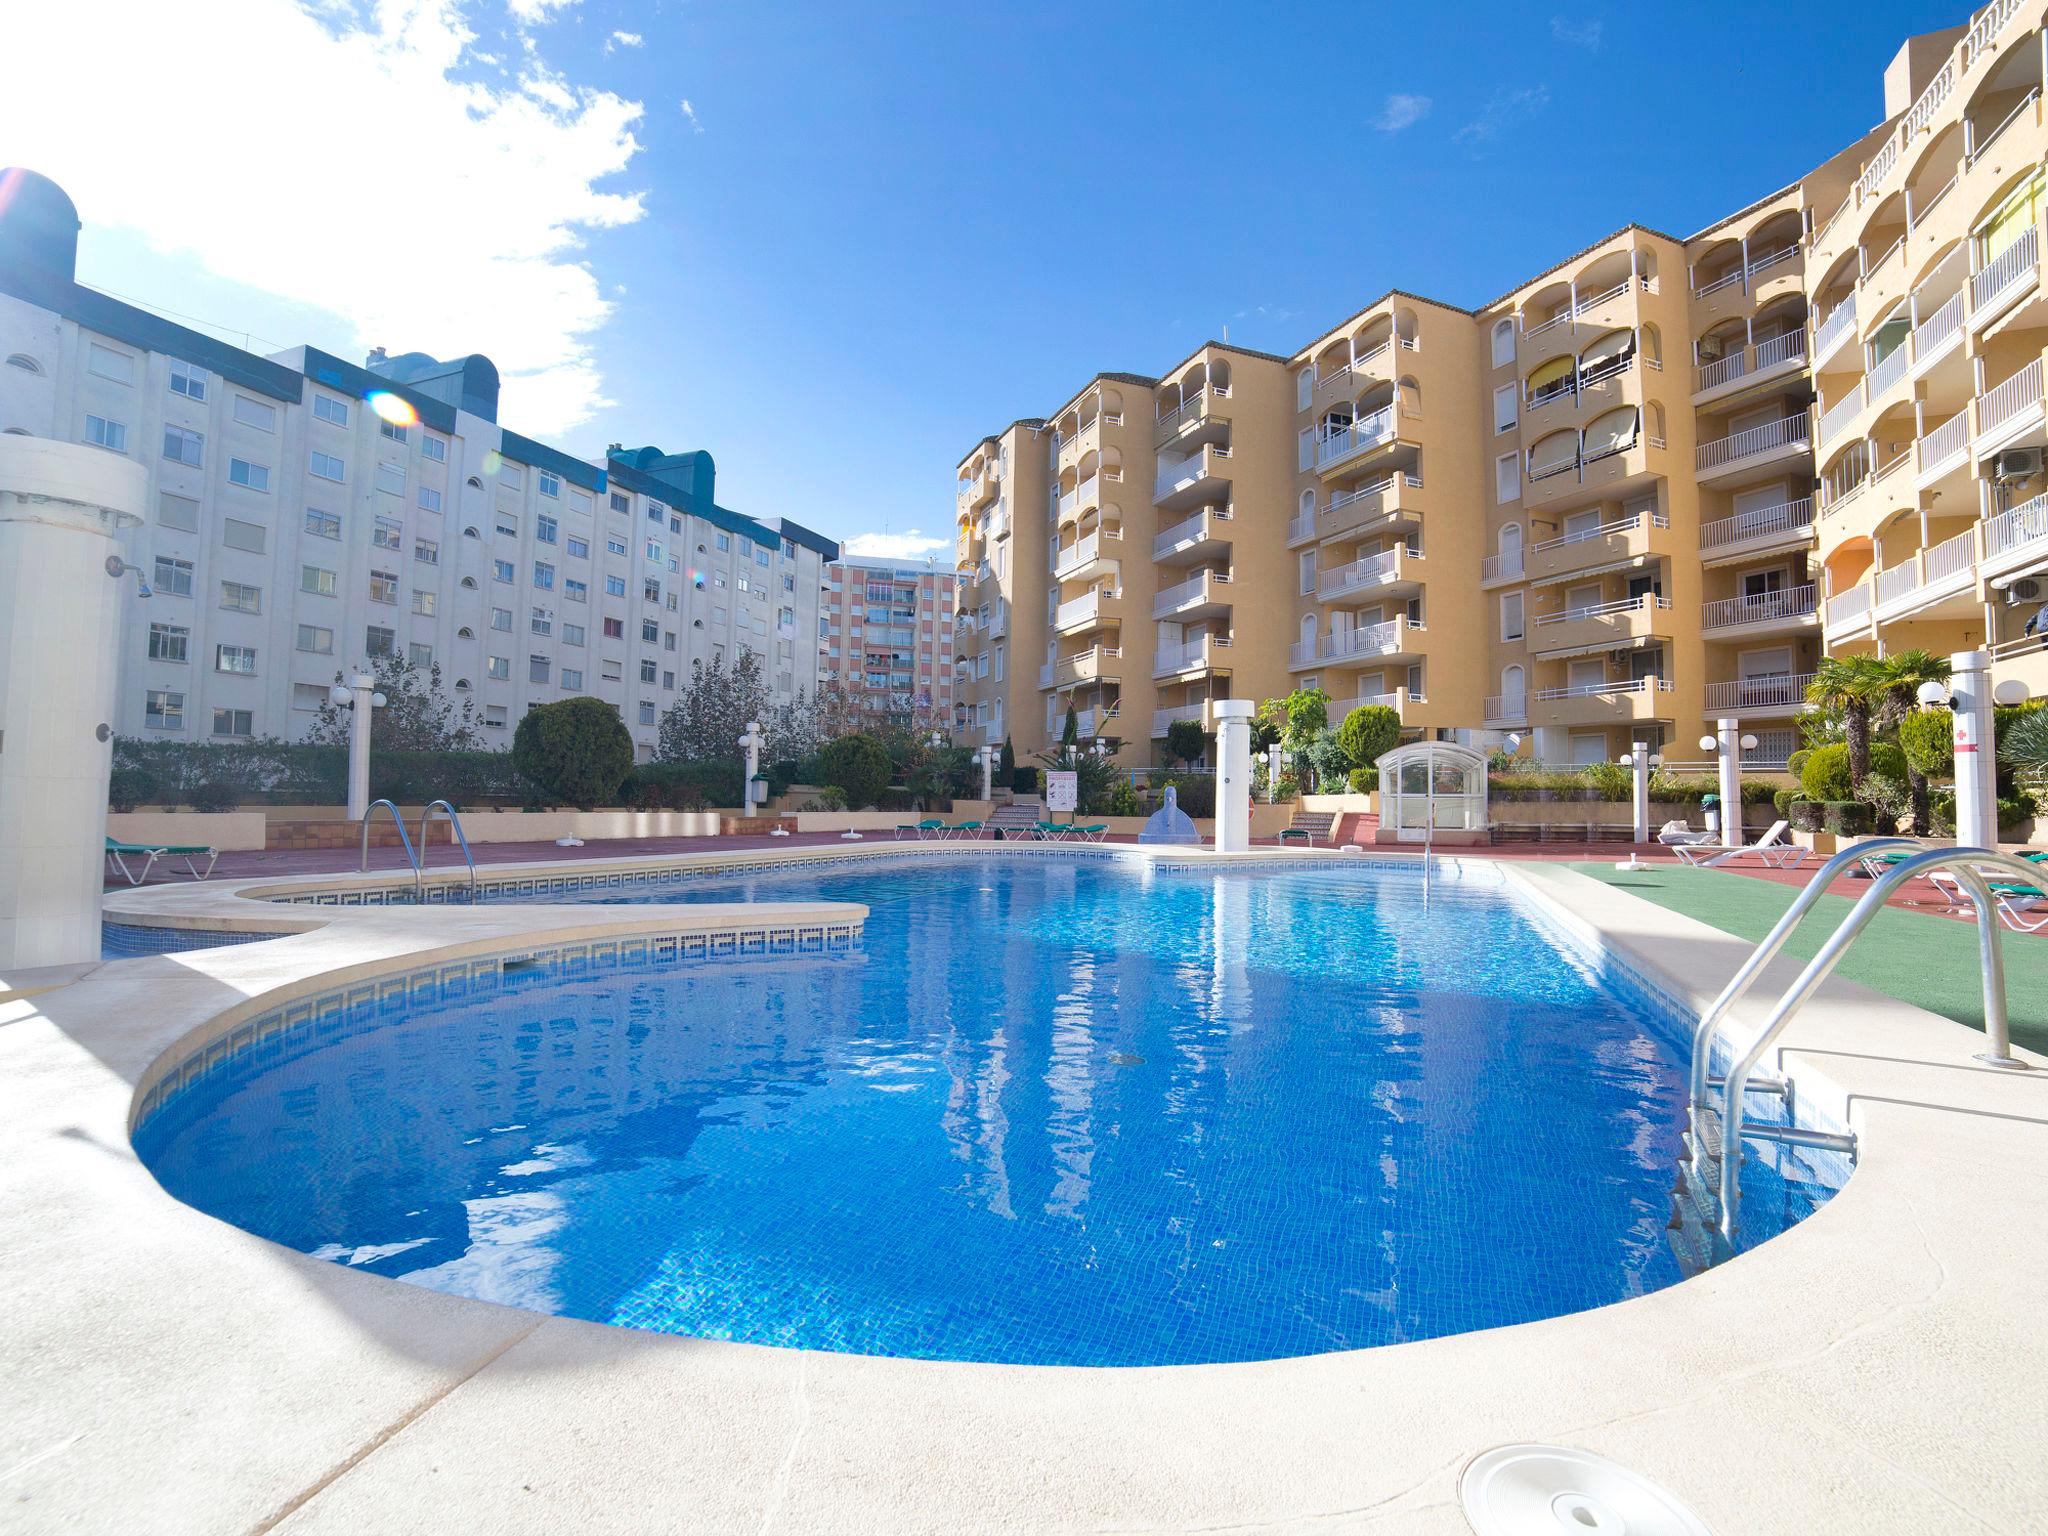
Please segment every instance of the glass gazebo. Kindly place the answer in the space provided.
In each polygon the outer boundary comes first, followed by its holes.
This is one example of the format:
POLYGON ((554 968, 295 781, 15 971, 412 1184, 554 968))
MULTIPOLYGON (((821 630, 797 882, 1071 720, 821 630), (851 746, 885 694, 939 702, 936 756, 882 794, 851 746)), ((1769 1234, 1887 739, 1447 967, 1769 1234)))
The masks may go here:
POLYGON ((1487 759, 1483 753, 1449 741, 1417 741, 1396 748, 1378 758, 1381 840, 1472 844, 1487 841, 1488 815, 1487 759))

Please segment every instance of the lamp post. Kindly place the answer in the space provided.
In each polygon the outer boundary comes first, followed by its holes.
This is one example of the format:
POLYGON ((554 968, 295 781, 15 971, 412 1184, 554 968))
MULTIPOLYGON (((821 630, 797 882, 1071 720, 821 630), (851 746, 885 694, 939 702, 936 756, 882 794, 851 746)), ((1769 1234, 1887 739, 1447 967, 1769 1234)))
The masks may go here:
MULTIPOLYGON (((1650 841, 1648 780, 1650 769, 1662 762, 1661 756, 1652 754, 1648 743, 1640 741, 1633 743, 1632 751, 1619 758, 1619 764, 1632 768, 1633 841, 1640 845, 1650 841)), ((1632 849, 1629 858, 1616 864, 1616 869, 1637 870, 1649 867, 1642 862, 1638 852, 1632 849)))
POLYGON ((1278 798, 1277 789, 1282 770, 1284 755, 1284 748, 1276 742, 1269 745, 1266 751, 1268 772, 1269 803, 1277 803, 1278 798))
POLYGON ((1994 704, 2014 705, 2026 702, 2029 689, 2015 678, 1991 686, 1989 672, 1992 657, 1984 650, 1952 654, 1952 676, 1947 686, 1931 680, 1921 685, 1916 695, 1923 705, 1937 706, 1945 702, 1951 706, 1956 796, 1956 842, 1959 847, 1996 848, 1997 827, 1994 704))
POLYGON ((360 822, 367 816, 369 805, 369 764, 373 710, 387 705, 386 695, 375 691, 375 676, 358 672, 346 684, 338 683, 329 690, 330 701, 338 708, 351 711, 348 754, 347 820, 360 822))
POLYGON ((1702 736, 1699 740, 1700 749, 1714 757, 1717 765, 1718 790, 1720 798, 1719 829, 1722 845, 1731 848, 1741 846, 1743 841, 1742 806, 1739 773, 1741 752, 1755 750, 1759 739, 1752 734, 1739 734, 1739 721, 1731 717, 1717 718, 1715 734, 1702 736))
POLYGON ((743 790, 743 810, 750 813, 759 802, 756 781, 758 773, 760 752, 766 742, 759 721, 750 721, 744 733, 737 739, 737 743, 745 752, 745 780, 743 790))
POLYGON ((1250 772, 1250 721, 1256 707, 1252 700, 1218 700, 1213 707, 1217 733, 1217 770, 1214 848, 1218 853, 1243 852, 1250 848, 1249 833, 1251 793, 1250 772))
POLYGON ((975 752, 975 761, 981 770, 981 800, 992 805, 992 781, 993 773, 999 754, 999 749, 985 744, 975 752))

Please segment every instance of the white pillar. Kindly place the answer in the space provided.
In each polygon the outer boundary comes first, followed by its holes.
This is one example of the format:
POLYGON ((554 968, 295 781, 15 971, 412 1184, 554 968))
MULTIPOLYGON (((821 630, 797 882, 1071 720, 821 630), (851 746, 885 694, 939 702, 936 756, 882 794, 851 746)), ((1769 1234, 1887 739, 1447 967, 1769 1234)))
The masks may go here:
POLYGON ((357 674, 348 679, 347 690, 351 696, 348 767, 347 819, 360 823, 367 814, 370 803, 369 784, 369 765, 374 708, 376 701, 374 675, 357 674))
POLYGON ((140 522, 148 478, 141 464, 96 448, 10 434, 0 437, 0 976, 31 967, 81 963, 99 958, 107 802, 121 609, 139 598, 137 584, 121 571, 115 533, 140 522))
POLYGON ((1744 840, 1740 780, 1740 724, 1738 719, 1723 717, 1716 720, 1716 750, 1721 808, 1721 834, 1723 846, 1740 847, 1744 840))
POLYGON ((992 774, 998 750, 985 744, 977 754, 981 770, 982 793, 981 799, 992 804, 992 774))
POLYGON ((1250 849, 1249 830, 1251 795, 1250 726, 1255 707, 1253 700, 1226 699, 1214 702, 1218 759, 1214 848, 1219 852, 1238 852, 1250 849))
POLYGON ((1633 808, 1634 820, 1633 841, 1639 844, 1650 841, 1648 782, 1651 752, 1647 742, 1637 741, 1632 744, 1630 757, 1633 782, 1633 808))
POLYGON ((1997 839, 1993 707, 1990 653, 1980 650, 1953 654, 1950 687, 1955 759, 1956 810, 1956 835, 1958 846, 1994 847, 1997 839))
POLYGON ((743 786, 743 810, 750 813, 756 804, 755 780, 758 774, 760 750, 765 742, 759 722, 750 721, 741 737, 735 742, 745 750, 745 776, 743 786))

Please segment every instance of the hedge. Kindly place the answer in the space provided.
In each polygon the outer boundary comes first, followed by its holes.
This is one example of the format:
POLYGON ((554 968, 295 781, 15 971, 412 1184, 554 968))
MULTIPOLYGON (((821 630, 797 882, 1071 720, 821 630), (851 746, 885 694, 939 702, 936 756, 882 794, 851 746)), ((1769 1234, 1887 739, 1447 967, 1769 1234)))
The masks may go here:
MULTIPOLYGON (((174 808, 200 802, 285 806, 342 804, 347 797, 347 751, 341 747, 267 740, 243 743, 218 743, 119 737, 114 742, 110 803, 117 808, 153 805, 174 808)), ((508 752, 480 751, 422 752, 376 751, 371 756, 370 795, 410 805, 444 797, 459 807, 488 803, 524 805, 539 803, 540 792, 518 773, 508 752)))
POLYGON ((649 763, 636 765, 620 789, 620 800, 634 809, 698 810, 708 808, 738 809, 743 803, 744 764, 736 760, 727 762, 649 763))

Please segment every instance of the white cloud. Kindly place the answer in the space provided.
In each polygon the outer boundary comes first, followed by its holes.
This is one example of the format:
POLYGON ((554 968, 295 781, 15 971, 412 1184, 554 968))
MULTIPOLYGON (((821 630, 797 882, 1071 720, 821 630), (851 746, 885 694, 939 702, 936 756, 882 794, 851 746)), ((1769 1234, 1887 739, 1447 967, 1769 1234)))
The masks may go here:
POLYGON ((844 543, 843 552, 847 557, 912 561, 922 561, 931 556, 947 554, 953 547, 952 539, 927 537, 917 528, 901 534, 875 533, 858 534, 844 543))
POLYGON ((1554 38, 1564 43, 1596 50, 1600 47, 1604 36, 1604 20, 1590 18, 1579 19, 1560 15, 1552 17, 1551 30, 1554 38))
MULTIPOLYGON (((290 0, 209 0, 207 27, 193 28, 184 9, 154 0, 109 0, 96 6, 30 6, 10 20, 9 48, 15 58, 94 59, 95 92, 134 111, 80 114, 63 69, 18 70, 0 99, 0 137, 13 161, 47 173, 70 193, 87 223, 135 229, 159 252, 191 256, 217 277, 346 317, 358 348, 490 354, 504 377, 503 417, 523 431, 560 434, 605 404, 591 339, 611 311, 580 251, 584 234, 641 219, 642 195, 597 189, 634 159, 641 104, 571 82, 530 56, 516 79, 482 85, 464 0, 382 0, 368 19, 324 22, 290 0), (160 158, 138 151, 136 125, 172 108, 191 161, 169 176, 160 158), (307 131, 325 146, 309 158, 307 131)), ((514 14, 546 15, 551 0, 514 1, 514 14)), ((175 292, 142 295, 177 308, 175 292)))
POLYGON ((1497 91, 1478 115, 1457 130, 1453 137, 1458 141, 1474 146, 1492 142, 1516 122, 1541 110, 1548 105, 1551 96, 1546 85, 1497 91))
POLYGON ((701 134, 705 131, 691 102, 688 98, 681 100, 680 111, 695 133, 701 134))
POLYGON ((639 33, 621 30, 614 30, 604 46, 603 51, 608 54, 619 48, 638 49, 644 44, 644 36, 639 33))
POLYGON ((1397 132, 1412 125, 1427 115, 1432 107, 1432 100, 1429 96, 1397 93, 1386 96, 1381 114, 1373 121, 1373 126, 1384 132, 1397 132))
POLYGON ((578 0, 505 0, 506 8, 516 20, 529 25, 544 23, 549 20, 554 12, 566 9, 576 4, 578 0))

